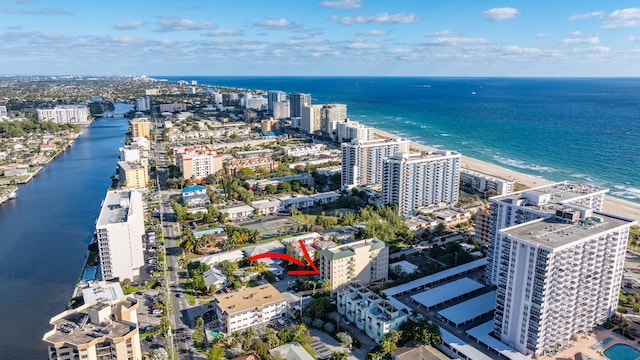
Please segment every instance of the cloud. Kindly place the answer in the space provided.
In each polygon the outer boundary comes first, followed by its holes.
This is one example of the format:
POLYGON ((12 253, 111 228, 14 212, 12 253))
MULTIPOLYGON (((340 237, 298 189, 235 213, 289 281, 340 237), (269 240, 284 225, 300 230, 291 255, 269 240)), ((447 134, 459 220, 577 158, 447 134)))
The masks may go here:
POLYGON ((351 9, 357 9, 362 8, 362 0, 337 0, 335 1, 324 1, 320 3, 320 6, 327 8, 351 9))
POLYGON ((360 24, 369 23, 400 23, 405 24, 418 22, 419 20, 415 14, 411 13, 404 13, 390 14, 387 12, 374 15, 360 15, 353 17, 342 17, 334 15, 330 17, 330 20, 337 22, 344 25, 360 24))
POLYGON ((263 27, 264 28, 274 30, 278 30, 287 29, 291 27, 292 25, 293 24, 289 21, 283 18, 276 20, 272 19, 261 21, 254 23, 255 26, 263 27))
POLYGON ((431 37, 435 37, 450 36, 461 35, 459 34, 461 33, 448 30, 444 30, 444 31, 435 32, 427 34, 427 36, 431 37))
POLYGON ((501 21, 510 19, 514 19, 519 13, 518 9, 507 7, 501 8, 493 8, 489 10, 482 12, 482 16, 491 21, 501 21))
POLYGON ((548 37, 552 35, 549 33, 537 33, 536 36, 539 37, 548 37))
POLYGON ((430 46, 468 46, 483 45, 491 43, 483 38, 473 38, 451 37, 442 37, 422 43, 423 45, 430 46))
POLYGON ((628 39, 629 41, 636 42, 640 42, 640 36, 629 36, 628 39))
POLYGON ((6 27, 3 29, 8 30, 18 30, 22 29, 22 25, 13 25, 11 26, 6 27))
POLYGON ((0 8, 0 12, 11 14, 28 15, 71 15, 72 13, 60 8, 45 8, 35 9, 31 10, 27 9, 12 7, 6 7, 4 8, 0 8))
POLYGON ((362 31, 357 33, 358 35, 369 36, 378 36, 387 35, 389 32, 385 30, 378 30, 372 29, 374 30, 370 30, 362 31))
POLYGON ((242 31, 240 30, 226 29, 215 29, 210 31, 205 35, 214 36, 231 36, 242 35, 242 31))
POLYGON ((572 45, 591 44, 596 44, 600 42, 599 37, 590 37, 588 38, 569 38, 560 40, 559 45, 572 45))
POLYGON ((569 35, 574 36, 581 36, 582 34, 582 32, 580 31, 572 31, 574 32, 570 32, 569 35))
POLYGON ((126 23, 119 23, 114 25, 115 30, 131 30, 136 29, 144 25, 144 22, 140 20, 130 22, 126 23))
POLYGON ((570 16, 568 19, 572 21, 574 20, 585 19, 596 17, 602 17, 605 13, 601 11, 594 11, 592 12, 578 14, 570 16))
POLYGON ((640 8, 625 8, 627 9, 616 10, 605 16, 604 15, 605 21, 604 28, 613 28, 636 27, 640 27, 640 8))
POLYGON ((158 32, 187 31, 194 30, 200 30, 215 29, 216 25, 206 22, 199 22, 194 20, 186 19, 179 19, 165 16, 160 18, 158 22, 159 27, 155 30, 158 32))
POLYGON ((350 42, 347 46, 348 49, 361 50, 369 50, 378 49, 379 47, 378 45, 372 44, 368 44, 362 41, 355 40, 355 41, 350 42))
POLYGON ((501 48, 501 50, 504 54, 511 55, 532 55, 539 54, 543 51, 542 50, 538 48, 530 48, 515 46, 505 46, 501 48))

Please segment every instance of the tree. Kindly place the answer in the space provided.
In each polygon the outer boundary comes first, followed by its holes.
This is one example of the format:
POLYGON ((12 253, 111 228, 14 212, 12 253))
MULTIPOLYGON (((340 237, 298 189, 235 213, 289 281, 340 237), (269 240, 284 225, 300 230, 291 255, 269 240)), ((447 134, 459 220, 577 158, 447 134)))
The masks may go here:
POLYGON ((351 348, 353 341, 352 337, 347 333, 345 332, 340 332, 336 334, 336 338, 339 340, 341 345, 346 348, 351 348))
POLYGON ((340 352, 333 352, 331 358, 333 360, 347 360, 349 356, 349 354, 347 351, 344 351, 340 352))
POLYGON ((152 360, 169 360, 169 355, 165 348, 160 347, 160 348, 153 350, 149 353, 149 359, 152 360))
POLYGON ((207 360, 224 360, 225 358, 225 353, 224 349, 218 346, 212 346, 210 350, 207 353, 207 360))
POLYGON ((290 193, 292 190, 291 185, 287 182, 280 182, 282 183, 278 184, 278 188, 279 192, 286 193, 290 193))

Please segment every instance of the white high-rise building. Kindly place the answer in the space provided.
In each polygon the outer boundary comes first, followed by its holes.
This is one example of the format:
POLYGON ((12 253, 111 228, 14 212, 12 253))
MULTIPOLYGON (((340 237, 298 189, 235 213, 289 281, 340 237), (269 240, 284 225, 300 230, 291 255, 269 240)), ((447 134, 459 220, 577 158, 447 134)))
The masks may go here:
POLYGON ((127 278, 132 280, 140 274, 140 269, 144 264, 142 241, 144 230, 144 219, 142 195, 134 190, 119 190, 117 191, 108 191, 102 204, 102 208, 96 224, 96 234, 98 246, 102 279, 106 280, 118 278, 120 280, 127 278))
POLYGON ((497 264, 497 296, 494 320, 494 334, 503 342, 525 354, 540 357, 568 344, 574 337, 592 332, 593 328, 610 318, 616 313, 630 226, 637 221, 597 212, 578 205, 555 210, 554 215, 499 230, 497 237, 501 245, 493 259, 497 264))
POLYGON ((289 101, 279 101, 281 102, 276 102, 273 104, 273 108, 272 110, 274 119, 285 119, 290 118, 290 106, 289 101))
POLYGON ((52 109, 37 109, 37 116, 40 121, 49 121, 61 124, 70 124, 85 125, 90 124, 91 120, 89 109, 87 105, 60 105, 55 107, 52 109))
POLYGON ((382 201, 386 204, 397 204, 399 214, 403 216, 414 216, 417 209, 431 205, 448 204, 458 203, 461 154, 453 151, 436 151, 429 153, 395 154, 384 161, 383 170, 382 193, 382 201))
POLYGON ((150 100, 149 96, 144 96, 146 97, 137 98, 136 100, 136 104, 135 109, 140 112, 149 111, 150 109, 150 100))
POLYGON ((268 110, 273 113, 274 109, 274 104, 278 102, 282 102, 286 101, 286 93, 282 91, 274 90, 269 90, 268 93, 268 110))
POLYGON ((4 119, 8 119, 9 117, 8 111, 6 106, 0 106, 0 120, 4 119))
POLYGON ((220 105, 223 104, 223 97, 221 93, 216 91, 217 92, 213 92, 211 95, 213 99, 213 101, 216 105, 220 105))
POLYGON ((321 130, 321 113, 322 105, 307 105, 302 107, 301 113, 300 126, 301 130, 309 134, 313 134, 317 131, 321 130))
POLYGON ((337 122, 335 125, 336 133, 334 137, 337 141, 341 143, 348 140, 356 139, 362 141, 368 141, 373 139, 373 128, 364 125, 357 122, 348 119, 337 122))
POLYGON ((342 143, 342 167, 341 186, 348 187, 362 185, 382 184, 383 161, 398 152, 405 153, 409 151, 410 141, 399 139, 385 139, 365 141, 355 139, 348 143, 342 143))
POLYGON ((488 247, 487 254, 488 262, 485 275, 485 280, 488 284, 497 285, 499 281, 499 267, 502 242, 499 234, 499 230, 541 218, 549 218, 555 216, 555 211, 566 206, 580 206, 588 209, 601 210, 603 205, 604 197, 609 190, 580 183, 571 183, 565 181, 525 190, 507 195, 490 198, 491 206, 491 216, 488 237, 479 240, 486 242, 488 247))
POLYGON ((321 122, 320 126, 322 131, 328 135, 335 138, 337 123, 343 121, 347 119, 347 104, 323 104, 321 111, 321 122))

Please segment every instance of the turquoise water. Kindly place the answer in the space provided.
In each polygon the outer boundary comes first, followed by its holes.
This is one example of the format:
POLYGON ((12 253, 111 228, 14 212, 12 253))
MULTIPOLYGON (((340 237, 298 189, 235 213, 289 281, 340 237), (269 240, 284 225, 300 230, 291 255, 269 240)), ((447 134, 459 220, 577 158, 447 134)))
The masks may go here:
POLYGON ((347 103, 349 118, 379 128, 427 145, 459 151, 463 154, 517 171, 555 181, 568 180, 588 182, 610 188, 613 196, 640 203, 640 172, 635 170, 640 162, 640 146, 638 142, 640 131, 640 78, 577 79, 553 78, 398 78, 373 77, 164 77, 170 80, 196 80, 201 84, 268 90, 297 91, 311 94, 313 103, 347 103))
POLYGON ((219 331, 215 330, 210 330, 210 334, 212 338, 216 338, 220 333, 219 331))
POLYGON ((640 356, 640 350, 626 344, 619 343, 612 346, 608 348, 603 352, 607 359, 614 360, 637 360, 640 356))
POLYGON ((95 266, 90 266, 85 269, 82 278, 82 280, 86 282, 95 280, 96 279, 97 269, 99 269, 95 266))

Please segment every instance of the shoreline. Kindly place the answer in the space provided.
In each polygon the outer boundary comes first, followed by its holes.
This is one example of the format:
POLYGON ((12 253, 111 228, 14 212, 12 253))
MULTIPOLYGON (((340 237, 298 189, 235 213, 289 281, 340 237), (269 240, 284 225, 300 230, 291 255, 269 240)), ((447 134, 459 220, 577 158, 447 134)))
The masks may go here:
MULTIPOLYGON (((550 184, 556 182, 512 170, 484 161, 462 155, 461 166, 472 170, 481 172, 505 179, 512 180, 522 184, 530 188, 550 184)), ((636 220, 640 222, 640 205, 629 201, 606 195, 602 211, 611 214, 636 220)), ((400 138, 400 136, 372 127, 373 134, 374 138, 400 138)), ((411 141, 411 150, 434 151, 439 149, 411 141)))

